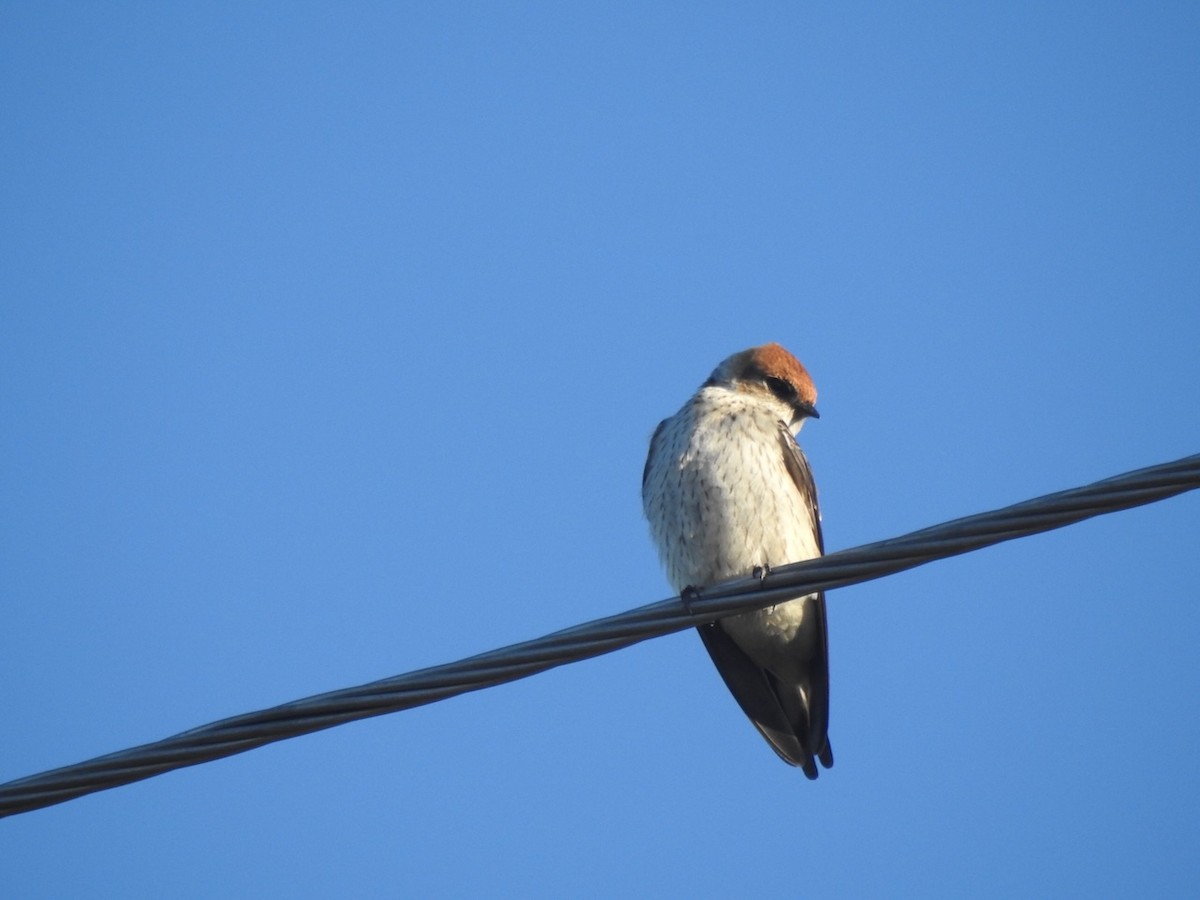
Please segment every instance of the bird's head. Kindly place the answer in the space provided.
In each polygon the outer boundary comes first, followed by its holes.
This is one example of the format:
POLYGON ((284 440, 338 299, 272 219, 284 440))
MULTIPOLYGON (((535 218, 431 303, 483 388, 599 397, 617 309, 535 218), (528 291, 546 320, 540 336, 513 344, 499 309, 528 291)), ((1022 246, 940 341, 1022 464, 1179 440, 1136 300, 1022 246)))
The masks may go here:
POLYGON ((704 387, 720 387, 739 392, 772 399, 785 405, 790 412, 789 426, 798 426, 806 418, 820 418, 815 406, 817 393, 811 377, 800 361, 778 343, 770 343, 735 353, 720 363, 705 383, 704 387))

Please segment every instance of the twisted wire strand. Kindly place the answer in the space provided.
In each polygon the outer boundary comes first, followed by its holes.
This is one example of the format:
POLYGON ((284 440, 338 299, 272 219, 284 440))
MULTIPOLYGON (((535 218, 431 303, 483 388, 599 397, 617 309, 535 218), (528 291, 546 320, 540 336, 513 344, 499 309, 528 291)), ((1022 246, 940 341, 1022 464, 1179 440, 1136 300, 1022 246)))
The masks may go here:
POLYGON ((162 740, 0 784, 0 817, 22 813, 182 768, 244 752, 266 744, 350 722, 435 702, 452 696, 523 678, 564 664, 608 653, 641 641, 822 590, 856 584, 1016 538, 1062 527, 1091 517, 1154 502, 1200 487, 1199 453, 1179 460, 1130 472, 1075 489, 1059 492, 770 571, 762 578, 741 578, 704 588, 686 599, 672 598, 458 661, 300 700, 214 722, 162 740))

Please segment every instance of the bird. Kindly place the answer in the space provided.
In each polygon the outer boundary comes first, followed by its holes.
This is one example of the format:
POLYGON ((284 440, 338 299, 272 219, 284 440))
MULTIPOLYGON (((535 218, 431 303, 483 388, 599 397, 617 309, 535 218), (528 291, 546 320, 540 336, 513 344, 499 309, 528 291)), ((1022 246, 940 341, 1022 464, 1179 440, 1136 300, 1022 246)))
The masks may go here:
MULTIPOLYGON (((679 411, 659 424, 651 439, 642 482, 643 509, 670 584, 685 599, 704 586, 741 576, 765 577, 771 567, 817 557, 825 552, 814 475, 795 437, 808 418, 819 418, 814 382, 799 360, 776 342, 739 351, 723 360, 679 411)), ((834 764, 829 737, 829 677, 826 605, 822 591, 759 610, 726 617, 696 629, 718 671, 739 706, 780 758, 815 780, 819 762, 826 770, 834 764)))

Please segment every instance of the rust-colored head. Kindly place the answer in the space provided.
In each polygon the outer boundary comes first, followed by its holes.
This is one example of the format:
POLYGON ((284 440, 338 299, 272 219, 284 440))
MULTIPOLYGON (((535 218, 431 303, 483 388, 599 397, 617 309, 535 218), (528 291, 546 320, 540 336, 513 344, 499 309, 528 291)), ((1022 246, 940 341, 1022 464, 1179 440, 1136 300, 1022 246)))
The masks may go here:
POLYGON ((798 418, 819 416, 815 407, 817 393, 811 377, 799 360, 778 343, 770 343, 733 354, 721 363, 706 382, 706 386, 720 385, 743 391, 755 391, 769 393, 792 408, 798 418))

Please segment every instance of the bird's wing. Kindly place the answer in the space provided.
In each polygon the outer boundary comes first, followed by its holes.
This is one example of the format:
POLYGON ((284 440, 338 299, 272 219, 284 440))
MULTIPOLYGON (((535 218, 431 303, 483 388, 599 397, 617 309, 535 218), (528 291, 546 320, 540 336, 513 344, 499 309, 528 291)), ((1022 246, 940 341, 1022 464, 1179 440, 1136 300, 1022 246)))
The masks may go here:
MULTIPOLYGON (((783 685, 742 651, 717 621, 697 628, 701 638, 723 680, 745 714, 780 757, 789 764, 801 767, 810 779, 818 777, 813 755, 801 735, 809 729, 795 727, 782 702, 790 693, 798 694, 797 689, 783 685)), ((795 708, 797 696, 792 696, 788 705, 795 708)))
MULTIPOLYGON (((816 629, 806 685, 802 686, 807 709, 808 731, 807 745, 826 767, 832 766, 832 754, 828 739, 829 707, 829 686, 827 620, 824 592, 818 592, 806 605, 805 614, 816 616, 816 629)), ((811 516, 819 550, 824 554, 824 546, 817 490, 808 461, 791 431, 781 422, 779 426, 779 438, 784 464, 811 516)))
POLYGON ((778 435, 784 464, 802 499, 810 512, 816 535, 818 547, 823 555, 824 547, 820 512, 816 487, 808 461, 792 433, 781 421, 778 427, 778 435))

